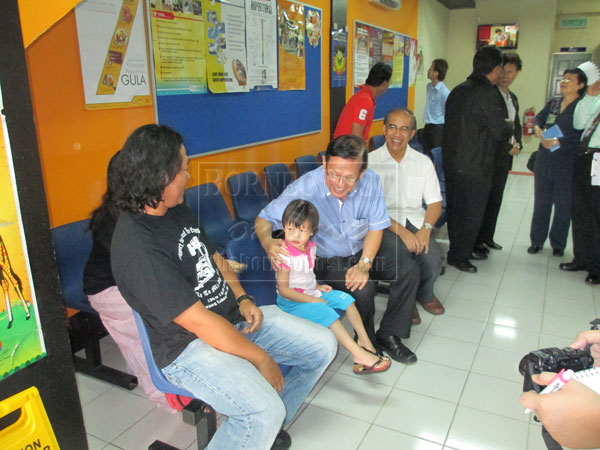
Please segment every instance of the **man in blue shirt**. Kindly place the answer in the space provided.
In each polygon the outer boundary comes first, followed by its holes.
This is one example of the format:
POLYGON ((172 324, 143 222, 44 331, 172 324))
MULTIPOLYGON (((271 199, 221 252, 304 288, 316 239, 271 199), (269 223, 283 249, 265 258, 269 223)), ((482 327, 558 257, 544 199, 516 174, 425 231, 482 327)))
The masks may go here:
POLYGON ((432 63, 428 71, 427 76, 430 81, 426 86, 427 93, 424 117, 425 126, 423 132, 423 150, 429 156, 432 148, 441 147, 443 135, 445 104, 450 91, 443 82, 446 76, 448 68, 448 63, 443 59, 435 59, 432 63))
POLYGON ((367 168, 367 149, 363 140, 353 135, 344 135, 329 143, 322 166, 306 174, 287 187, 283 193, 263 209, 256 220, 255 227, 259 239, 266 251, 274 269, 278 270, 282 255, 287 253, 282 247, 284 241, 272 237, 272 229, 282 229, 282 213, 291 200, 304 199, 314 204, 319 213, 320 221, 318 231, 313 240, 317 245, 317 256, 315 272, 319 280, 352 295, 371 341, 397 361, 409 364, 416 362, 416 355, 400 341, 409 337, 419 278, 418 268, 407 260, 406 252, 397 252, 399 238, 388 229, 390 222, 380 179, 374 172, 367 168), (375 280, 390 280, 389 300, 377 333, 374 324, 374 297, 376 293, 376 284, 375 280))

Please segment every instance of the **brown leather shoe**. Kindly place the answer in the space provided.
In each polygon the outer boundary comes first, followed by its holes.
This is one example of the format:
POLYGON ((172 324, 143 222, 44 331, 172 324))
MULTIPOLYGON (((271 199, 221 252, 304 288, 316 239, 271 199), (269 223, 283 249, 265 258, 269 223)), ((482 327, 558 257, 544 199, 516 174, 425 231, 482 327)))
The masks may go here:
MULTIPOLYGON (((444 314, 445 310, 443 306, 435 296, 430 301, 426 302, 421 301, 421 304, 425 310, 431 314, 435 315, 439 315, 444 314)), ((413 315, 413 319, 414 321, 414 317, 413 315)))
POLYGON ((421 319, 418 311, 416 305, 413 311, 412 322, 413 325, 417 325, 421 323, 422 320, 421 319))

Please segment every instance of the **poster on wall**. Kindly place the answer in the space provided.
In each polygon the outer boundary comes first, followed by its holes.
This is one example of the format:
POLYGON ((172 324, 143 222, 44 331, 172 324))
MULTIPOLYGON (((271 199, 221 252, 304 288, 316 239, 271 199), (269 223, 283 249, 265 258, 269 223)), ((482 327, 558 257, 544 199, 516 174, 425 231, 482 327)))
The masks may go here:
POLYGON ((369 32, 369 26, 364 24, 356 23, 354 38, 354 65, 353 69, 354 77, 354 86, 358 87, 364 84, 367 78, 370 69, 369 32))
POLYGON ((75 12, 86 109, 99 109, 144 106, 151 104, 150 85, 144 26, 144 18, 142 0, 85 0, 75 7, 75 12))
POLYGON ((150 27, 154 60, 155 87, 157 96, 170 95, 202 94, 207 92, 204 23, 202 13, 202 5, 200 0, 191 0, 183 2, 176 2, 172 0, 149 0, 150 20, 150 27))
POLYGON ((403 84, 404 80, 404 36, 394 32, 393 55, 392 76, 390 82, 390 88, 401 88, 403 84))
MULTIPOLYGON (((2 115, 2 131, 0 137, 0 288, 2 295, 0 302, 0 381, 43 357, 46 353, 31 274, 20 211, 8 135, 4 115, 2 115)), ((0 94, 0 110, 2 98, 0 94)))
POLYGON ((332 32, 331 43, 332 66, 331 75, 331 87, 346 87, 347 59, 347 34, 343 29, 332 32))
POLYGON ((279 90, 283 91, 290 90, 306 90, 305 42, 305 16, 304 5, 290 1, 284 0, 278 1, 278 43, 279 65, 279 90))
POLYGON ((248 89, 264 90, 271 89, 277 89, 278 85, 277 74, 277 31, 276 0, 246 0, 246 39, 248 70, 248 89))
POLYGON ((418 54, 417 40, 412 38, 410 40, 409 63, 410 64, 409 69, 409 85, 415 84, 417 72, 418 54))
POLYGON ((207 73, 209 90, 214 93, 248 92, 248 74, 246 54, 246 17, 244 0, 215 0, 208 2, 204 2, 206 27, 207 65, 207 73))

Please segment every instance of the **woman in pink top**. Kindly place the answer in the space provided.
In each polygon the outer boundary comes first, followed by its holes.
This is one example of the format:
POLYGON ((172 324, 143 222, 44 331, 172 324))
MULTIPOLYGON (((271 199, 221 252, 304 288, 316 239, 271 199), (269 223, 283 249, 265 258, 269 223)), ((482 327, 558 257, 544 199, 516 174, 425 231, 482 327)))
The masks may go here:
POLYGON ((368 337, 360 316, 355 306, 353 297, 341 291, 333 290, 331 286, 318 284, 313 270, 316 253, 316 244, 309 239, 317 232, 319 219, 318 212, 313 204, 304 200, 293 200, 284 211, 282 220, 285 236, 286 249, 289 255, 283 257, 285 262, 277 272, 278 304, 283 311, 320 324, 331 329, 337 339, 352 355, 354 361, 353 370, 356 374, 383 372, 389 368, 391 363, 390 359, 378 354, 368 337), (340 322, 340 317, 335 309, 345 310, 348 320, 356 332, 357 338, 356 343, 340 322))

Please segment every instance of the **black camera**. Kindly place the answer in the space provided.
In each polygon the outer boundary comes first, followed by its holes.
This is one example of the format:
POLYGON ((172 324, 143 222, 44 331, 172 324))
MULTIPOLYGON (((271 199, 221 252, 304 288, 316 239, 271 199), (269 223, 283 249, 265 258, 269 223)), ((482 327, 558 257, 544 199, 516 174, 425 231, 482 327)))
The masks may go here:
MULTIPOLYGON (((539 393, 542 388, 531 380, 531 376, 545 371, 558 373, 562 368, 566 370, 570 369, 575 372, 593 367, 594 360, 589 351, 589 345, 585 350, 575 349, 568 347, 561 349, 555 347, 536 350, 531 352, 523 357, 519 364, 519 371, 524 377, 523 391, 526 392, 533 389, 539 393)), ((590 322, 590 330, 598 330, 600 326, 600 317, 590 322)))
POLYGON ((544 371, 553 372, 557 372, 563 369, 570 369, 576 372, 593 367, 593 358, 588 351, 566 347, 561 349, 554 347, 532 351, 522 358, 519 364, 519 371, 524 377, 523 391, 528 391, 532 389, 539 393, 540 391, 540 386, 533 382, 531 378, 532 374, 538 374, 544 371))

